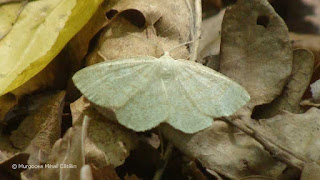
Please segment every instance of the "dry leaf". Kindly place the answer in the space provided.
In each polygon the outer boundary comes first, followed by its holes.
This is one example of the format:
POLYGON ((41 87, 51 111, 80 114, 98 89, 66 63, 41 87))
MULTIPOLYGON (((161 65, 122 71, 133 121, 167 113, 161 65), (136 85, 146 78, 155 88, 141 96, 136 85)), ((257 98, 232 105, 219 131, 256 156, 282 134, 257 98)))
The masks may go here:
POLYGON ((163 126, 162 131, 167 139, 174 144, 180 151, 189 156, 198 159, 205 168, 212 170, 229 178, 236 179, 254 174, 258 174, 267 176, 276 177, 280 175, 285 168, 285 165, 276 161, 265 151, 261 145, 250 137, 242 133, 238 133, 232 132, 224 122, 214 121, 212 128, 207 129, 194 135, 185 134, 174 129, 168 126, 163 126))
POLYGON ((80 180, 93 180, 92 170, 91 169, 90 165, 86 165, 82 166, 80 173, 80 180))
POLYGON ((94 178, 94 180, 120 180, 119 176, 117 174, 113 168, 109 166, 106 166, 101 169, 95 168, 97 167, 92 166, 92 171, 94 178))
POLYGON ((306 165, 303 170, 301 176, 300 180, 319 180, 320 178, 320 168, 319 164, 314 163, 310 163, 306 165))
POLYGON ((249 176, 238 179, 240 180, 277 180, 274 178, 265 176, 261 176, 253 175, 254 176, 249 176))
POLYGON ((320 139, 317 137, 320 137, 320 110, 316 108, 312 108, 303 114, 295 114, 288 112, 284 112, 281 114, 269 119, 259 120, 260 124, 257 128, 275 142, 290 150, 299 155, 304 157, 309 160, 316 162, 320 161, 320 139))
MULTIPOLYGON (((96 48, 89 56, 87 60, 87 64, 90 65, 107 60, 115 59, 119 58, 132 57, 140 55, 147 55, 159 57, 163 52, 150 42, 143 40, 144 39, 148 39, 162 48, 167 50, 179 44, 184 43, 188 40, 190 27, 190 10, 189 10, 185 0, 172 1, 166 0, 165 1, 147 0, 135 1, 123 0, 111 3, 113 12, 119 12, 108 26, 106 26, 99 39, 96 48), (128 34, 128 31, 142 37, 140 38, 128 34)), ((180 51, 178 50, 172 52, 172 56, 176 58, 182 58, 186 59, 188 55, 187 49, 180 48, 180 51)))
POLYGON ((130 151, 135 148, 138 138, 132 131, 128 130, 120 125, 116 123, 114 123, 102 116, 95 110, 91 108, 84 112, 85 109, 87 109, 87 103, 81 98, 72 104, 71 108, 73 119, 80 119, 73 123, 74 124, 80 123, 85 114, 91 119, 88 128, 88 136, 85 147, 86 157, 87 162, 95 165, 96 167, 101 168, 107 165, 111 165, 116 167, 124 163, 125 159, 129 156, 130 151))
POLYGON ((320 80, 318 80, 312 84, 311 85, 312 96, 314 101, 320 102, 320 80))
MULTIPOLYGON (((313 83, 319 79, 320 79, 320 36, 315 34, 303 34, 289 33, 290 37, 293 41, 293 47, 296 48, 304 48, 310 50, 314 55, 314 71, 311 82, 313 83)), ((305 97, 310 98, 312 96, 310 91, 308 87, 307 93, 306 91, 305 97)))
POLYGON ((70 108, 72 116, 72 124, 74 124, 74 125, 79 122, 77 121, 82 121, 82 119, 84 115, 83 112, 90 108, 90 102, 86 100, 84 96, 83 96, 74 102, 70 104, 70 108))
POLYGON ((93 164, 99 168, 101 168, 107 165, 111 165, 114 167, 116 167, 123 164, 125 160, 129 155, 130 151, 135 148, 138 139, 135 135, 134 132, 130 131, 123 127, 106 119, 102 116, 96 111, 92 110, 93 111, 88 112, 88 116, 92 119, 90 122, 88 129, 88 138, 86 142, 86 158, 88 162, 93 164))
POLYGON ((269 104, 261 106, 255 109, 255 118, 259 119, 264 118, 268 118, 273 116, 284 110, 295 113, 300 113, 300 102, 304 93, 309 86, 313 71, 314 59, 313 54, 309 50, 303 49, 298 49, 293 51, 293 66, 292 73, 289 80, 284 89, 281 96, 277 97, 274 101, 269 104))
MULTIPOLYGON (((78 70, 82 67, 83 67, 85 63, 84 58, 88 51, 90 42, 93 38, 104 26, 110 22, 110 20, 106 18, 106 14, 110 9, 110 7, 108 7, 109 3, 109 1, 104 1, 98 8, 89 21, 68 43, 65 48, 66 52, 68 56, 68 60, 71 64, 70 74, 72 75, 78 70)), ((67 90, 67 99, 68 99, 72 101, 76 100, 80 95, 80 93, 73 84, 74 83, 70 80, 68 83, 67 90)))
POLYGON ((48 94, 44 95, 44 94, 39 95, 37 100, 39 104, 35 105, 39 107, 34 110, 35 112, 24 119, 22 123, 19 126, 17 130, 13 131, 10 137, 10 141, 12 142, 13 146, 25 152, 30 153, 30 157, 28 161, 29 164, 36 164, 45 163, 55 141, 59 139, 61 134, 61 118, 62 112, 64 105, 64 100, 65 92, 58 92, 60 93, 48 94))
POLYGON ((135 175, 130 175, 132 176, 126 175, 124 178, 124 180, 140 180, 140 178, 139 178, 135 175))
POLYGON ((17 179, 20 177, 20 173, 26 169, 21 168, 17 168, 19 164, 27 164, 27 161, 29 157, 29 154, 25 153, 19 153, 9 158, 4 158, 4 155, 3 155, 0 150, 0 179, 4 180, 7 179, 17 179), (3 159, 6 159, 4 162, 3 159))
POLYGON ((6 115, 10 110, 12 108, 18 103, 15 96, 9 93, 5 95, 0 97, 0 105, 1 103, 0 110, 0 124, 2 124, 4 119, 6 115))
POLYGON ((25 95, 31 94, 37 91, 39 91, 50 88, 53 89, 64 89, 65 85, 67 81, 67 77, 69 76, 68 69, 69 71, 68 60, 66 57, 64 52, 62 52, 56 56, 45 68, 26 82, 17 88, 10 92, 15 95, 17 99, 19 99, 25 95))
MULTIPOLYGON (((221 10, 218 14, 207 19, 202 22, 201 33, 200 45, 198 51, 199 51, 198 55, 198 59, 202 60, 204 58, 208 56, 217 55, 219 55, 220 51, 221 35, 221 26, 225 10, 221 10)), ((216 61, 220 61, 217 57, 216 61)))
POLYGON ((267 0, 239 0, 237 3, 226 10, 222 25, 221 40, 220 67, 220 71, 225 75, 236 81, 241 85, 249 92, 251 99, 248 107, 252 108, 255 106, 271 102, 276 96, 280 95, 291 73, 292 67, 292 50, 288 35, 288 30, 284 22, 276 13, 267 0))
POLYGON ((82 150, 82 139, 81 141, 82 133, 82 128, 79 126, 76 126, 69 128, 63 138, 56 141, 52 149, 51 153, 47 162, 47 164, 56 165, 59 167, 55 168, 44 168, 40 170, 39 175, 39 179, 43 180, 55 178, 61 180, 71 180, 80 178, 80 171, 83 164, 82 159, 83 159, 82 150), (68 164, 69 168, 60 168, 60 165, 64 166, 68 164))

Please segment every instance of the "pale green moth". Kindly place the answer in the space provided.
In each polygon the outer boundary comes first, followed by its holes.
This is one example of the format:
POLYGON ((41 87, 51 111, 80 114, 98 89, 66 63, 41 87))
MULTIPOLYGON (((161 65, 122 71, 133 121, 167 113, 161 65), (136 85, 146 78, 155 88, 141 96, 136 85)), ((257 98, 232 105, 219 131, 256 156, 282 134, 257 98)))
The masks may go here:
POLYGON ((128 58, 102 62, 85 68, 79 71, 73 76, 73 80, 76 86, 87 99, 93 103, 102 107, 111 109, 115 112, 118 122, 128 128, 138 131, 145 131, 153 128, 164 122, 169 124, 175 128, 186 133, 194 133, 211 126, 214 118, 231 115, 248 102, 250 97, 244 88, 235 82, 221 74, 209 68, 197 63, 181 59, 176 60, 171 57, 167 51, 159 58, 145 56, 128 58))

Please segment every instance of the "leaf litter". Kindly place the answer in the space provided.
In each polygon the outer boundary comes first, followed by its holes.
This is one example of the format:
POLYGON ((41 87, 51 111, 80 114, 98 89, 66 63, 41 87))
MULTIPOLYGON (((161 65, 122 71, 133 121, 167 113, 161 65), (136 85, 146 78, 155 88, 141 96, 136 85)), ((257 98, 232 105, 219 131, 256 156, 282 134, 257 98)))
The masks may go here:
MULTIPOLYGON (((300 40, 293 41, 293 48, 309 48, 315 56, 315 66, 312 65, 313 58, 309 51, 301 49, 293 51, 285 23, 265 0, 241 0, 226 9, 221 28, 222 13, 218 16, 212 16, 212 20, 204 21, 198 56, 202 63, 221 72, 225 75, 241 84, 249 93, 252 99, 246 107, 238 111, 235 116, 230 117, 236 124, 242 120, 244 125, 248 125, 267 142, 262 142, 250 133, 247 135, 236 128, 221 121, 215 121, 211 127, 195 134, 185 134, 166 125, 160 126, 160 132, 154 129, 143 133, 135 133, 118 124, 113 113, 90 103, 83 97, 69 107, 69 101, 64 107, 62 101, 64 94, 51 102, 56 106, 50 110, 50 102, 32 111, 49 112, 50 118, 45 118, 45 114, 37 117, 44 117, 42 124, 54 119, 53 124, 59 124, 59 115, 63 124, 72 126, 67 133, 60 136, 54 136, 55 139, 62 137, 59 141, 54 140, 39 146, 39 139, 47 139, 57 131, 50 128, 37 136, 34 132, 26 137, 22 135, 27 129, 26 119, 37 121, 35 113, 27 108, 28 116, 22 118, 22 123, 16 121, 18 128, 10 132, 16 135, 1 134, 0 139, 1 172, 9 173, 9 177, 18 177, 21 171, 9 172, 11 163, 16 162, 27 164, 26 159, 53 164, 65 162, 80 166, 75 169, 45 169, 33 171, 29 170, 23 172, 21 178, 28 179, 58 177, 65 179, 79 178, 84 179, 138 179, 134 174, 144 177, 143 173, 131 169, 127 161, 134 159, 135 153, 129 153, 147 146, 137 146, 141 139, 146 143, 148 134, 159 134, 161 145, 146 145, 160 155, 165 141, 173 143, 178 151, 195 160, 195 171, 200 170, 198 178, 239 179, 288 179, 297 178, 301 175, 301 179, 318 179, 317 172, 319 157, 318 137, 319 109, 304 105, 298 106, 309 98, 309 104, 317 102, 317 72, 318 46, 309 46, 315 36, 299 36, 300 40), (48 147, 54 145, 48 156, 40 156, 42 160, 33 158, 35 150, 25 151, 26 147, 48 147), (303 166, 302 171, 292 168, 296 156, 303 166), (284 149, 290 149, 293 155, 284 160, 284 149), (87 129, 83 122, 84 117, 91 117, 87 129), (273 143, 276 151, 269 150, 268 143, 273 143), (85 143, 80 137, 87 137, 85 143), (310 87, 310 81, 314 84, 310 87), (124 172, 130 172, 128 176, 124 172), (221 36, 221 46, 219 40, 221 36)), ((85 27, 72 39, 64 50, 71 58, 71 69, 66 69, 72 74, 85 64, 90 65, 115 59, 121 59, 138 55, 160 57, 162 50, 137 36, 148 39, 166 50, 190 40, 191 19, 189 6, 185 1, 169 2, 142 1, 136 2, 122 0, 105 2, 85 27)), ((46 97, 45 93, 36 92, 52 86, 46 80, 45 73, 39 74, 40 82, 30 83, 10 94, 1 97, 0 122, 5 122, 17 112, 12 110, 20 104, 26 94, 34 93, 46 97)), ((188 59, 190 55, 187 46, 182 46, 170 54, 175 58, 188 59)), ((79 97, 75 89, 69 88, 66 96, 74 100, 79 97)), ((133 161, 133 163, 145 158, 152 159, 154 155, 146 154, 133 161)), ((173 163, 174 153, 170 159, 161 159, 173 163)), ((49 70, 54 78, 58 72, 49 70)), ((59 70, 62 66, 52 66, 59 70)), ((175 173, 187 173, 179 170, 175 173)), ((7 128, 4 123, 1 127, 7 128)))

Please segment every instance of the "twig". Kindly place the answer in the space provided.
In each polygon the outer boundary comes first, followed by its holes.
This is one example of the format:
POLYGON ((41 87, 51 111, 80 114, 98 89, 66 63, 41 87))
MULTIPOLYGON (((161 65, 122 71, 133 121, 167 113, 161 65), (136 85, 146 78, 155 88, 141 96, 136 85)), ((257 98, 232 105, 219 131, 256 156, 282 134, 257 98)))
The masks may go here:
POLYGON ((248 135, 253 138, 261 144, 262 144, 265 149, 266 150, 274 157, 288 165, 292 167, 294 167, 300 170, 304 169, 303 168, 309 161, 286 148, 274 142, 273 141, 257 131, 252 126, 247 123, 243 121, 238 119, 236 120, 232 120, 229 118, 223 117, 225 118, 222 118, 223 121, 236 127, 248 135))
POLYGON ((193 43, 190 47, 191 54, 190 59, 192 61, 196 61, 197 57, 197 54, 200 42, 201 31, 202 19, 202 15, 201 0, 195 0, 194 5, 195 9, 193 14, 192 14, 194 17, 194 23, 191 34, 192 39, 193 43))
POLYGON ((166 167, 172 153, 174 147, 172 143, 168 142, 165 153, 162 159, 166 162, 158 169, 157 170, 153 178, 153 180, 161 180, 162 175, 166 167))
POLYGON ((81 137, 81 146, 82 164, 84 167, 85 163, 85 141, 87 137, 88 130, 90 119, 87 115, 85 115, 82 123, 82 128, 81 132, 82 130, 81 137))

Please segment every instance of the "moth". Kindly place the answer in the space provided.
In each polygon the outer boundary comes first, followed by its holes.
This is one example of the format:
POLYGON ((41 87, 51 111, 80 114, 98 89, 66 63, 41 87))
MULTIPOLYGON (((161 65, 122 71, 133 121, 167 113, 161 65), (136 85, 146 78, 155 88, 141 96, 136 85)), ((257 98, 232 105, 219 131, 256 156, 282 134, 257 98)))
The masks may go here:
POLYGON ((73 81, 76 86, 87 99, 93 103, 104 108, 108 108, 113 110, 119 123, 126 127, 136 131, 145 131, 153 128, 157 126, 161 123, 168 123, 176 129, 180 130, 185 133, 194 133, 211 126, 214 118, 225 116, 230 116, 243 106, 250 100, 250 96, 244 88, 224 75, 198 63, 182 59, 173 59, 168 52, 164 52, 164 54, 159 58, 148 56, 143 56, 107 61, 87 67, 77 72, 73 77, 73 81))

